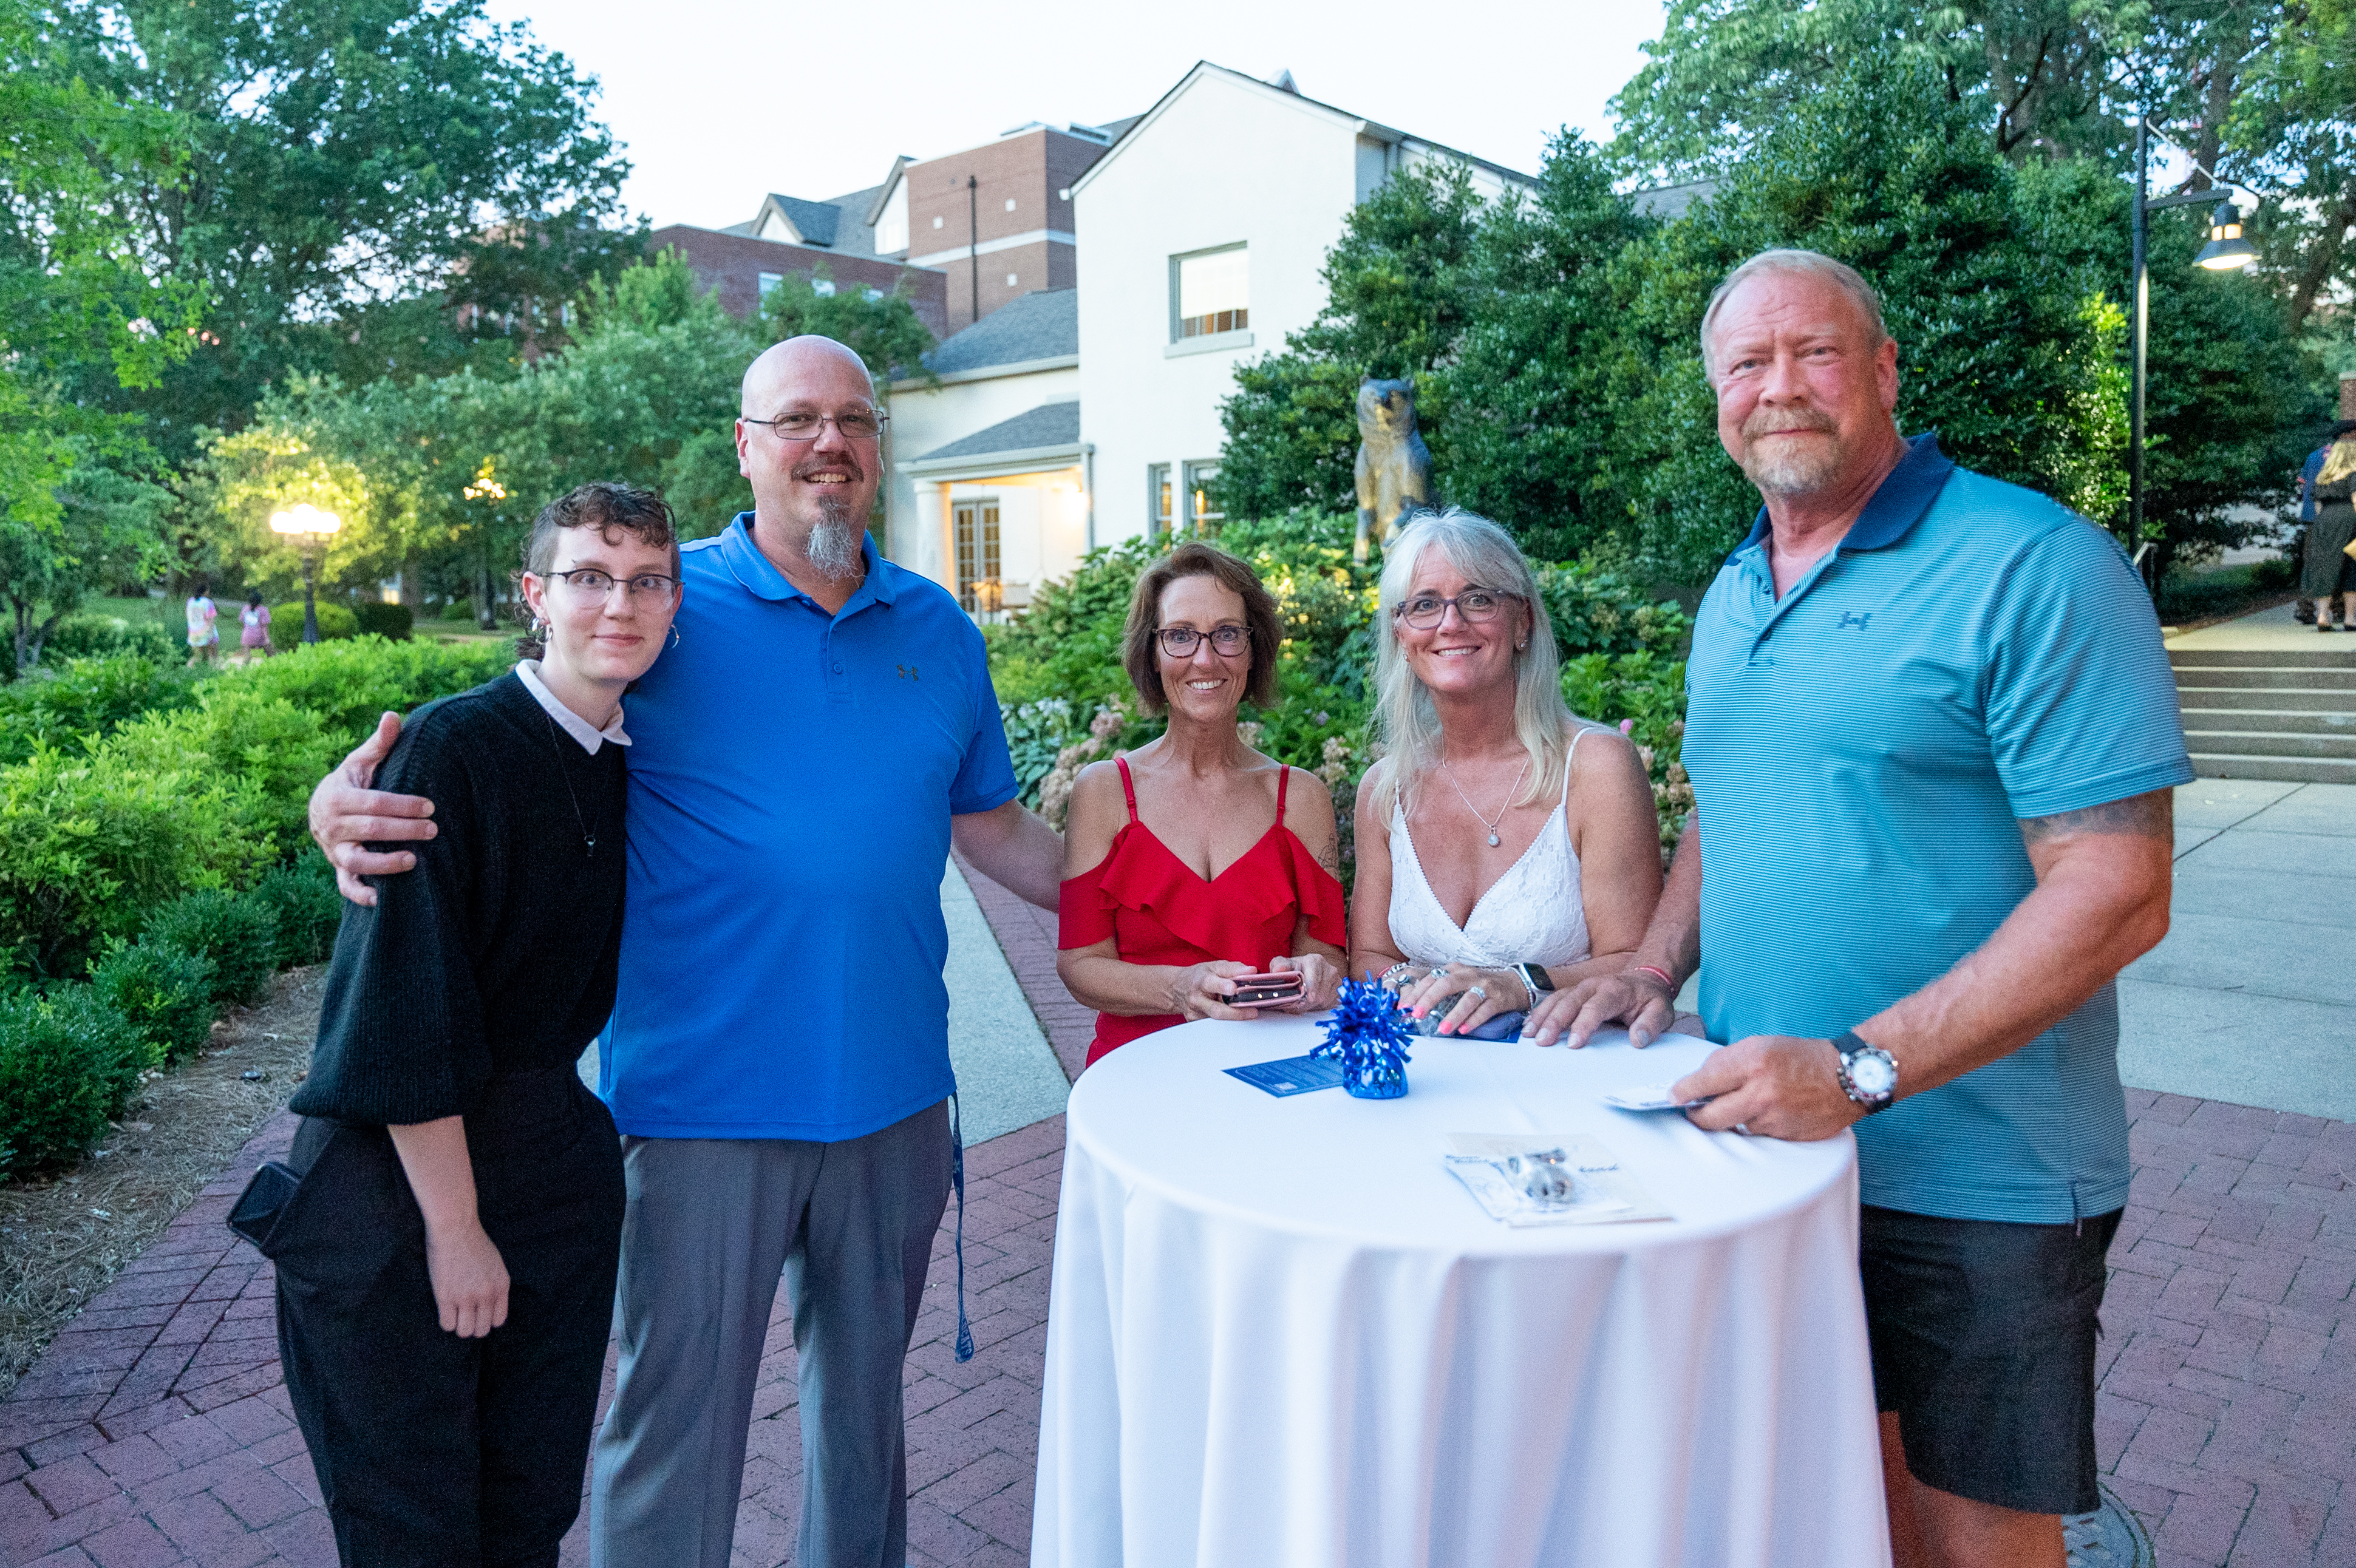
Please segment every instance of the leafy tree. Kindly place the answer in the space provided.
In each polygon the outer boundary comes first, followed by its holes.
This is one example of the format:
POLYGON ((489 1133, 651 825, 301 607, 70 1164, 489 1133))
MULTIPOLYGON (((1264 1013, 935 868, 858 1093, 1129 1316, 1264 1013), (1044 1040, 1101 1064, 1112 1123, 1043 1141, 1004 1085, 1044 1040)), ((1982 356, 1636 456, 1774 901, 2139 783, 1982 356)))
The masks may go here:
POLYGON ((177 168, 169 123, 157 114, 112 103, 71 74, 27 0, 0 0, 0 597, 11 610, 13 641, 5 675, 37 658, 45 637, 84 592, 154 542, 152 498, 134 476, 144 470, 145 451, 120 421, 78 402, 70 393, 76 379, 102 379, 111 389, 149 386, 195 346, 198 298, 194 289, 145 274, 111 200, 118 182, 137 177, 168 186, 177 168))
POLYGON ((1443 476, 1449 498, 1506 524, 1540 560, 1562 560, 1595 547, 1626 528, 1632 476, 1624 471, 1622 444, 1599 438, 1611 429, 1610 412, 1641 396, 1648 367, 1621 326, 1638 283, 1622 256, 1654 227, 1612 189, 1611 174, 1596 147, 1567 133, 1551 148, 1532 197, 1502 203, 1480 223, 1470 264, 1472 318, 1445 376, 1451 416, 1451 462, 1443 476))
POLYGON ((198 428, 238 429, 267 389, 294 372, 367 367, 372 374, 454 369, 474 338, 495 339, 493 358, 513 359, 528 332, 544 341, 558 325, 532 305, 571 297, 585 276, 617 260, 611 239, 626 165, 588 108, 594 87, 565 58, 533 44, 523 24, 496 25, 477 0, 53 0, 49 27, 66 61, 100 98, 171 119, 182 156, 169 170, 134 166, 115 180, 109 204, 150 268, 201 283, 210 295, 213 339, 154 389, 125 398, 93 381, 80 395, 146 414, 153 437, 177 460, 194 453, 198 428), (388 304, 433 298, 461 312, 388 304))
POLYGON ((1439 475, 1448 474, 1451 431, 1444 379, 1431 375, 1452 354, 1470 317, 1468 266, 1482 204, 1466 167, 1437 162, 1403 167, 1351 212, 1323 269, 1329 300, 1314 324, 1288 336, 1284 349, 1238 368, 1237 392, 1221 405, 1226 438, 1216 488, 1218 505, 1231 517, 1276 517, 1298 507, 1320 512, 1354 511, 1354 469, 1359 440, 1355 404, 1362 378, 1412 379, 1417 382, 1419 422, 1439 475))
POLYGON ((931 378, 922 357, 934 347, 935 337, 918 318, 904 287, 890 293, 866 288, 836 288, 829 268, 821 264, 812 277, 788 273, 763 297, 756 328, 765 343, 776 343, 798 335, 814 334, 833 338, 856 351, 882 386, 896 377, 931 378))

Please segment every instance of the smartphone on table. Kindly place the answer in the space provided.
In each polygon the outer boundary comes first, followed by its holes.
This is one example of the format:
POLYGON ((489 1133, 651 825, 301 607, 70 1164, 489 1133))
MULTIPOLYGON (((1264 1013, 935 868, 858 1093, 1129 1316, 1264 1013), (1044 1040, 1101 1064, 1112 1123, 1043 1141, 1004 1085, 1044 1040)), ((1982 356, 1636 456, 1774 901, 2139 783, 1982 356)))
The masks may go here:
POLYGON ((1258 1008, 1298 1000, 1303 994, 1303 978, 1298 972, 1269 972, 1234 976, 1236 989, 1227 998, 1228 1004, 1240 1008, 1258 1008))

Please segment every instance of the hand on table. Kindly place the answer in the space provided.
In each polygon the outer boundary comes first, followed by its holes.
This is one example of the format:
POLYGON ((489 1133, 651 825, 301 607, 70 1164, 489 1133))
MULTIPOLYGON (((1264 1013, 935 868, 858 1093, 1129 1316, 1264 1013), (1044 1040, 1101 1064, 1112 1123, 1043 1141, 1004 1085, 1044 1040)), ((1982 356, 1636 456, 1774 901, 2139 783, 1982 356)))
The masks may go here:
POLYGON ((1233 977, 1254 973, 1250 965, 1231 961, 1210 961, 1176 971, 1171 982, 1171 1009, 1190 1021, 1201 1019, 1248 1020, 1257 1016, 1255 1010, 1233 1007, 1226 1000, 1235 991, 1233 977))
POLYGON ((1403 984, 1400 990, 1401 1007, 1419 1020, 1434 1008, 1448 1005, 1435 1033, 1444 1036, 1459 1035, 1501 1013, 1527 1008, 1530 1000, 1528 990, 1519 975, 1510 970, 1453 964, 1441 965, 1403 984))
POLYGON ((371 908, 378 902, 376 891, 359 880, 361 876, 402 873, 414 868, 415 855, 405 851, 373 852, 363 848, 366 841, 417 841, 434 838, 438 831, 431 820, 433 803, 423 797, 379 792, 368 787, 399 736, 402 720, 388 711, 371 734, 315 787, 308 805, 310 832, 335 869, 338 891, 354 903, 371 908))
POLYGON ((1295 956, 1280 955, 1269 961, 1268 973, 1299 973, 1303 978, 1302 996, 1295 1000, 1258 1010, 1295 1014, 1314 1014, 1334 1007, 1343 973, 1339 965, 1320 953, 1295 956))
POLYGON ((1590 978, 1544 997, 1523 1026, 1524 1036, 1543 1046, 1561 1042, 1574 1049, 1584 1047, 1598 1029, 1615 1023, 1626 1025, 1632 1046, 1641 1049, 1665 1033, 1676 1032, 1681 1020, 1674 1009, 1674 991, 1654 974, 1632 968, 1618 975, 1590 978))
POLYGON ((1668 1091, 1674 1100, 1710 1098, 1709 1103, 1685 1113, 1694 1125, 1706 1130, 1737 1128, 1749 1134, 1797 1141, 1812 1141, 1829 1137, 1858 1121, 1865 1111, 1843 1091, 1837 1072, 1838 1055, 1828 1040, 1769 1035, 1748 1037, 1715 1052, 1699 1068, 1677 1081, 1668 1091))

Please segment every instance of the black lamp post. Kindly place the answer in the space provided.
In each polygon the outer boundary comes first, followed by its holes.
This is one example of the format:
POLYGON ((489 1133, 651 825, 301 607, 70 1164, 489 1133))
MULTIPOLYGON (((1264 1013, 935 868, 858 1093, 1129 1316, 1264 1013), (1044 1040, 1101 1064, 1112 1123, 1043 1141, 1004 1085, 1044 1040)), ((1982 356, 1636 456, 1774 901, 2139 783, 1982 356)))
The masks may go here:
POLYGON ((272 530, 292 538, 298 547, 303 566, 305 591, 305 623, 301 641, 307 645, 320 641, 316 613, 316 577, 320 557, 326 539, 340 528, 340 517, 305 503, 273 515, 271 522, 272 530))
MULTIPOLYGON (((2154 197, 2147 195, 2148 115, 2138 115, 2135 156, 2136 181, 2132 222, 2132 280, 2133 300, 2131 392, 2130 400, 2128 548, 2140 565, 2143 542, 2147 367, 2149 315, 2147 258, 2147 217, 2152 210, 2209 204, 2219 197, 2214 174, 2200 168, 2212 182, 2212 187, 2154 197)), ((2197 259, 2198 264, 2213 271, 2236 270, 2256 261, 2256 251, 2243 238, 2237 211, 2231 200, 2219 200, 2211 218, 2210 241, 2197 259)))

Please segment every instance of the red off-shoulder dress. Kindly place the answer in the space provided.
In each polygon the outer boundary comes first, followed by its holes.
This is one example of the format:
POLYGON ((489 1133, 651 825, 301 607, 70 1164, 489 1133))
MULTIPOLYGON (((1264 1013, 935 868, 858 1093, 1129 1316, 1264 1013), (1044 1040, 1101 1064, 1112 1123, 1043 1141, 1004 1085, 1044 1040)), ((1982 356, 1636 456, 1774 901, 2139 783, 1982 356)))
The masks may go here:
MULTIPOLYGON (((1183 966, 1223 959, 1259 966, 1289 952, 1300 918, 1308 915, 1312 937, 1339 948, 1348 945, 1342 885, 1283 823, 1289 767, 1280 773, 1276 823, 1238 859, 1208 881, 1175 855, 1138 816, 1133 782, 1125 758, 1117 758, 1130 817, 1099 865, 1062 883, 1059 905, 1059 947, 1089 946, 1110 936, 1122 961, 1142 965, 1183 966)), ((1134 1039, 1183 1022, 1182 1015, 1121 1016, 1100 1013, 1087 1063, 1134 1039)))

